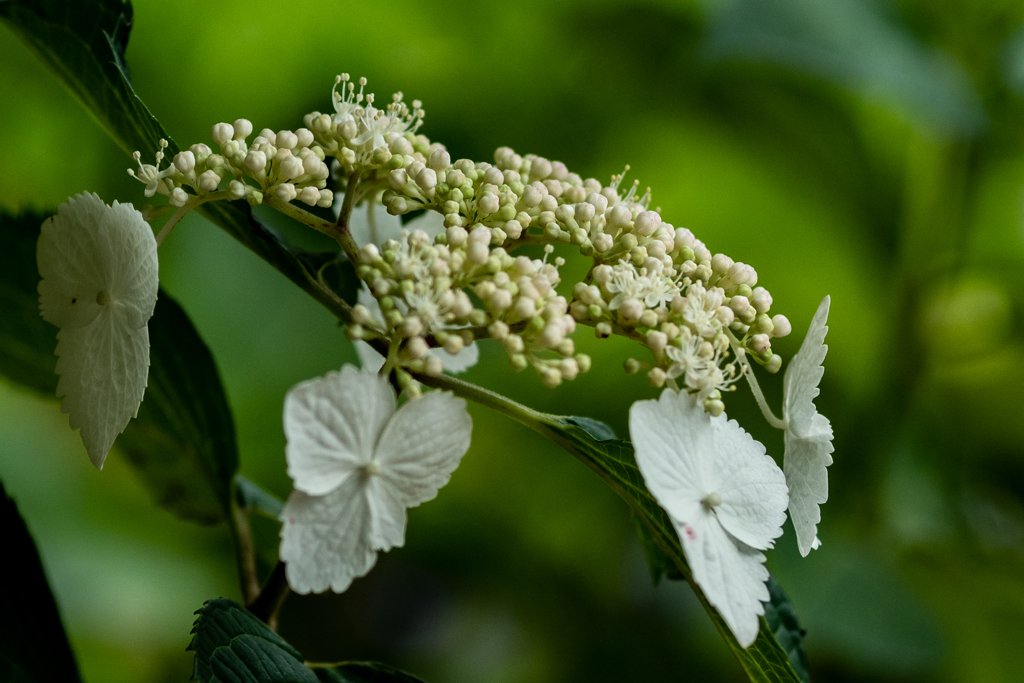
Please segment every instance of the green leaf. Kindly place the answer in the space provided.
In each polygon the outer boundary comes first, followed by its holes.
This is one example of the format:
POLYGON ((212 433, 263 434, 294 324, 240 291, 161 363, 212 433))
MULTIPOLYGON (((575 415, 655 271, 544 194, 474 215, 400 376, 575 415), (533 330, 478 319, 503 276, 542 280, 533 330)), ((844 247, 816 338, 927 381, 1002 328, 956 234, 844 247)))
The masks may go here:
POLYGON ((197 613, 198 617, 192 631, 194 637, 188 649, 195 652, 195 659, 193 679, 206 683, 234 682, 259 683, 315 683, 322 681, 337 683, 422 683, 422 681, 386 665, 372 662, 358 662, 316 666, 311 668, 305 664, 302 655, 249 611, 225 597, 207 602, 197 613))
POLYGON ((132 89, 124 56, 132 23, 132 5, 120 0, 0 0, 0 18, 34 50, 38 56, 60 76, 68 88, 127 154, 139 149, 146 155, 156 152, 156 141, 167 134, 132 89))
POLYGON ((42 223, 49 214, 28 211, 16 217, 0 211, 0 310, 4 311, 0 318, 0 372, 16 382, 51 396, 55 394, 58 378, 54 371, 56 361, 55 352, 57 328, 40 317, 37 285, 40 279, 36 264, 36 244, 42 223))
MULTIPOLYGON (((129 153, 139 149, 146 158, 155 152, 161 139, 168 140, 167 158, 172 158, 179 148, 132 90, 124 57, 132 20, 132 6, 119 0, 0 0, 0 17, 33 48, 43 61, 48 64, 123 150, 129 153)), ((242 200, 235 202, 214 202, 201 206, 197 211, 227 232, 323 304, 345 323, 348 316, 336 298, 354 304, 359 285, 353 266, 334 253, 311 253, 292 246, 275 230, 254 216, 248 204, 242 200)))
POLYGON ((800 626, 792 606, 789 601, 787 596, 774 577, 770 575, 767 584, 770 596, 770 601, 766 606, 765 620, 781 647, 788 653, 790 662, 803 683, 810 683, 810 679, 807 659, 803 644, 804 631, 800 626))
POLYGON ((32 538, 14 503, 0 481, 0 533, 4 539, 5 579, 8 588, 0 593, 0 681, 15 683, 44 683, 50 681, 74 683, 80 680, 75 660, 62 625, 58 609, 49 587, 42 563, 32 538))
MULTIPOLYGON (((211 524, 225 517, 230 498, 230 483, 239 463, 233 421, 212 355, 179 305, 162 290, 149 324, 151 364, 147 389, 138 413, 114 444, 128 458, 158 503, 186 519, 211 524)), ((0 212, 0 301, 4 315, 0 316, 0 371, 10 379, 53 397, 58 379, 54 372, 57 329, 39 316, 35 252, 44 214, 28 213, 16 217, 0 212)))
MULTIPOLYGON (((601 435, 611 432, 610 428, 599 429, 590 418, 570 417, 538 414, 538 423, 531 426, 566 449, 594 471, 628 504, 646 533, 639 534, 655 580, 675 567, 677 573, 688 580, 718 629, 752 681, 771 683, 808 683, 806 660, 802 647, 802 639, 787 638, 785 648, 776 638, 778 626, 772 627, 763 616, 760 621, 760 631, 756 640, 747 650, 741 647, 719 614, 708 602, 693 580, 681 546, 670 519, 647 489, 636 463, 632 447, 628 441, 594 438, 594 433, 601 435), (799 675, 795 667, 798 663, 803 668, 799 675)), ((783 601, 778 604, 775 614, 781 618, 784 611, 787 623, 799 630, 794 613, 779 590, 783 601)), ((793 634, 788 625, 781 633, 784 637, 793 634)))
POLYGON ((235 476, 236 488, 236 498, 240 508, 250 512, 259 512, 277 520, 283 508, 283 502, 275 496, 266 491, 239 473, 235 476))
POLYGON ((115 443, 133 465, 158 503, 186 519, 202 523, 214 523, 228 515, 231 480, 239 465, 233 420, 213 357, 184 312, 173 299, 161 290, 153 317, 150 321, 151 361, 148 386, 137 416, 115 443))

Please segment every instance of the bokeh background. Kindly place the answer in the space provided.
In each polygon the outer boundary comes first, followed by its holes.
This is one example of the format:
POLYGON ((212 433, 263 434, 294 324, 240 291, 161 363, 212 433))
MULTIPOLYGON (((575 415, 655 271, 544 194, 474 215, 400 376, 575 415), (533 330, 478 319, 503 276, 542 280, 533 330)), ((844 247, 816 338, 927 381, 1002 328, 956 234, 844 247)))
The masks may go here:
MULTIPOLYGON (((211 124, 246 116, 259 128, 296 128, 305 112, 328 108, 334 74, 366 75, 380 99, 399 89, 426 104, 425 133, 459 157, 487 160, 500 144, 564 161, 576 172, 605 180, 628 164, 672 223, 690 228, 713 249, 753 265, 796 331, 775 348, 791 358, 821 297, 832 295, 828 356, 819 407, 832 421, 837 438, 819 550, 802 560, 789 531, 767 560, 802 619, 814 681, 1024 681, 1024 348, 1024 5, 1014 0, 801 0, 422 2, 137 1, 128 57, 136 90, 180 144, 207 141, 211 124)), ((282 615, 281 633, 313 660, 380 658, 438 683, 670 680, 741 681, 744 676, 684 583, 652 585, 624 503, 572 457, 501 416, 473 407, 474 445, 439 499, 411 512, 406 547, 381 556, 375 570, 343 595, 291 596, 282 615)), ((97 473, 54 401, 0 381, 0 474, 35 534, 86 682, 185 681, 191 672, 191 612, 213 596, 239 597, 227 528, 196 528, 155 507, 116 451, 97 473)), ((161 284, 182 303, 215 355, 236 417, 244 474, 282 497, 288 494, 279 411, 289 386, 356 359, 351 347, 327 312, 214 226, 192 216, 161 247, 161 284)), ((0 206, 48 208, 81 191, 139 204, 143 188, 124 173, 129 161, 21 42, 0 25, 0 206)), ((595 416, 625 435, 628 405, 654 395, 641 378, 623 375, 620 363, 634 351, 627 343, 595 341, 581 330, 578 345, 594 356, 594 371, 553 391, 530 373, 513 374, 501 350, 483 344, 482 361, 466 377, 543 410, 595 416)), ((763 422, 745 390, 730 398, 728 410, 778 457, 782 438, 763 422)), ((267 519, 255 527, 264 570, 275 560, 277 527, 267 519)), ((776 406, 781 396, 780 375, 764 382, 776 406)))

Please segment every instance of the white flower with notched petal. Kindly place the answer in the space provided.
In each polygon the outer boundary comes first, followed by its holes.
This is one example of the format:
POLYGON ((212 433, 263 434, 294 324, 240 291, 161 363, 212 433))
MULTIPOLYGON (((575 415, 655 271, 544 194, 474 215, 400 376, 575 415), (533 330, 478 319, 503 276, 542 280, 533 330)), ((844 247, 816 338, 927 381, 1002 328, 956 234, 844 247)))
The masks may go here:
POLYGON ((295 487, 283 510, 280 553, 291 588, 299 593, 346 590, 352 581, 371 570, 378 552, 405 544, 406 509, 435 498, 438 489, 445 485, 469 447, 472 423, 463 401, 443 392, 433 392, 411 400, 396 411, 396 396, 387 380, 373 373, 346 365, 341 371, 301 383, 290 390, 285 400, 284 427, 287 439, 286 458, 295 487))
POLYGON ((774 546, 774 539, 781 535, 788 499, 784 474, 765 451, 764 447, 727 416, 711 417, 692 395, 665 390, 658 400, 636 401, 630 410, 629 425, 637 462, 649 490, 668 514, 677 531, 695 581, 721 615, 743 648, 752 645, 759 630, 758 617, 764 614, 763 602, 769 600, 763 551, 774 546))
POLYGON ((784 419, 786 423, 784 469, 790 492, 790 514, 796 533, 800 552, 804 556, 821 544, 817 536, 817 525, 821 520, 820 505, 828 499, 827 466, 832 465, 833 433, 829 420, 818 413, 813 401, 819 394, 818 386, 823 376, 822 364, 828 348, 824 341, 828 329, 826 324, 831 298, 826 296, 819 306, 800 350, 789 363, 784 378, 784 419))
POLYGON ((116 437, 138 411, 147 383, 150 357, 148 322, 154 310, 159 284, 156 240, 147 222, 130 204, 106 205, 96 194, 84 193, 59 206, 57 215, 44 221, 37 246, 37 263, 42 279, 38 286, 42 318, 59 327, 56 373, 60 375, 56 395, 63 398, 61 411, 70 413, 70 428, 79 430, 89 456, 95 466, 100 469, 116 437))

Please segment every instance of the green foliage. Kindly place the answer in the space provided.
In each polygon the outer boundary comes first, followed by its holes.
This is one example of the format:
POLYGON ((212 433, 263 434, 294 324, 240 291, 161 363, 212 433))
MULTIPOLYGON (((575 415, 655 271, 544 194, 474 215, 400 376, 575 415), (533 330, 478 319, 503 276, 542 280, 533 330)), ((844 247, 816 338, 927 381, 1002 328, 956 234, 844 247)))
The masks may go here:
POLYGON ((127 154, 139 149, 155 149, 155 142, 162 137, 167 137, 162 128, 134 92, 128 78, 128 68, 124 58, 132 22, 132 5, 120 0, 78 0, 74 2, 63 0, 3 0, 0 4, 0 16, 62 79, 67 86, 127 154))
POLYGON ((206 683, 226 683, 230 681, 243 681, 255 683, 315 683, 319 681, 334 683, 423 683, 415 678, 382 664, 364 662, 311 666, 306 665, 301 654, 250 612, 227 598, 220 598, 207 602, 197 613, 198 617, 193 628, 194 637, 188 649, 196 653, 193 679, 206 683))
POLYGON ((56 360, 53 352, 57 328, 41 318, 36 287, 40 278, 36 265, 36 243, 45 214, 28 211, 16 216, 0 212, 0 308, 4 313, 0 318, 0 372, 16 382, 52 396, 56 390, 58 378, 54 371, 56 360))
POLYGON ((655 582, 664 574, 671 578, 680 575, 689 581, 720 632, 752 681, 797 683, 810 681, 798 625, 792 609, 781 590, 772 593, 772 609, 767 615, 784 624, 770 623, 765 617, 761 617, 759 636, 747 650, 740 646, 716 610, 709 604, 692 578, 680 543, 668 516, 645 487, 642 476, 636 464, 632 446, 628 441, 597 438, 614 434, 610 427, 589 418, 567 417, 546 415, 541 418, 540 431, 574 455, 595 472, 629 505, 635 516, 642 544, 655 582), (785 645, 775 638, 777 633, 783 636, 785 645))
MULTIPOLYGON (((185 519, 211 524, 223 518, 228 508, 230 481, 239 464, 233 421, 212 355, 179 305, 161 290, 150 324, 150 374, 145 396, 136 418, 131 421, 115 443, 128 458, 157 502, 185 519)), ((55 355, 44 350, 56 347, 55 328, 39 316, 37 286, 39 279, 34 254, 43 216, 34 212, 16 216, 0 214, 0 293, 6 314, 0 318, 0 371, 16 382, 52 396, 56 390, 55 355)))
MULTIPOLYGON (((124 57, 132 22, 132 4, 114 0, 87 0, 83 2, 64 0, 33 2, 26 0, 0 0, 0 17, 35 50, 42 60, 48 64, 122 149, 129 153, 139 149, 145 158, 157 149, 160 138, 168 141, 168 161, 178 150, 176 144, 133 91, 128 75, 128 67, 124 57)), ((313 253, 292 246, 275 230, 258 219, 243 200, 231 203, 219 202, 199 207, 200 212, 342 318, 344 314, 329 291, 354 304, 358 283, 353 266, 333 254, 313 253), (326 282, 324 286, 317 286, 321 275, 326 282)))
POLYGON ((0 593, 0 680, 9 683, 44 683, 48 681, 75 683, 80 680, 76 663, 70 647, 38 553, 32 538, 13 501, 7 494, 0 481, 0 528, 5 546, 5 578, 8 588, 0 593))

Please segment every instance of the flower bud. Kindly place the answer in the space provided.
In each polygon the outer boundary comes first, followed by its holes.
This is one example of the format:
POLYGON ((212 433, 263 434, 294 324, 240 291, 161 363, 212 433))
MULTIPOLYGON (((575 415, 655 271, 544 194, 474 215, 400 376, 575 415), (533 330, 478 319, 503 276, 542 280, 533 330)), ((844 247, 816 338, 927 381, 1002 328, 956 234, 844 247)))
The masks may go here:
POLYGON ((635 226, 636 232, 645 237, 653 235, 661 224, 662 220, 660 215, 655 211, 648 210, 640 213, 635 220, 635 226))
POLYGON ((754 352, 761 355, 767 352, 770 347, 770 341, 767 334, 755 334, 750 339, 747 346, 754 352))
POLYGON ((751 298, 751 302, 758 313, 764 313, 768 311, 772 303, 772 297, 768 291, 762 287, 758 287, 753 290, 751 298))
POLYGON ((236 180, 232 180, 228 185, 227 191, 230 198, 234 200, 240 199, 245 196, 246 189, 246 185, 240 181, 236 180))
POLYGON ((615 205, 607 214, 607 224, 614 228, 621 228, 627 226, 632 220, 632 214, 626 206, 622 205, 615 205))
POLYGON ((233 137, 237 140, 243 140, 249 136, 253 131, 253 127, 250 121, 244 118, 240 118, 235 120, 232 127, 233 129, 233 137))
POLYGON ((207 170, 199 176, 198 183, 201 189, 208 192, 216 190, 221 180, 220 176, 212 170, 207 170))
POLYGON ((316 187, 308 186, 299 191, 298 199, 309 206, 314 206, 320 201, 320 192, 316 187))
POLYGON ((431 169, 438 171, 447 169, 451 163, 451 159, 449 153, 442 147, 437 147, 430 155, 428 159, 428 164, 431 169))
POLYGON ((176 154, 173 161, 176 168, 183 173, 187 173, 193 170, 195 166, 195 156, 192 151, 186 150, 176 154))
POLYGON ((787 336, 792 332, 792 327, 790 322, 786 316, 781 314, 777 314, 771 318, 773 326, 772 337, 779 338, 787 336))
POLYGON ((234 137, 234 129, 232 125, 225 123, 217 123, 212 128, 211 133, 211 137, 217 144, 223 146, 234 137))
POLYGON ((728 273, 729 269, 734 265, 734 261, 726 255, 720 253, 713 256, 711 260, 711 267, 714 273, 723 275, 728 273))
POLYGON ((188 201, 188 195, 182 188, 178 187, 171 191, 169 198, 169 203, 174 206, 181 207, 185 205, 188 201))
POLYGON ((429 351, 429 346, 423 337, 415 336, 407 341, 406 350, 407 352, 412 359, 417 360, 422 359, 429 351))

